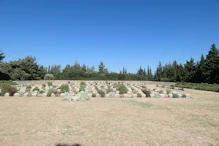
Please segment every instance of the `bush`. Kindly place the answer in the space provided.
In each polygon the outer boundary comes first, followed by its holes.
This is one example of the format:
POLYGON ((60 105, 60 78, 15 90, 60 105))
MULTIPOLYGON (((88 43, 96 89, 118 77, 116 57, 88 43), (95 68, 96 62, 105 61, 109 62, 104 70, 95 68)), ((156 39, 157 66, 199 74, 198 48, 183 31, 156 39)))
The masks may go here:
POLYGON ((214 84, 200 83, 187 83, 179 82, 181 83, 177 83, 176 86, 182 88, 187 88, 199 90, 203 90, 210 91, 219 92, 219 86, 218 84, 214 84))
POLYGON ((26 92, 30 92, 32 87, 31 86, 27 86, 26 88, 26 92))
POLYGON ((89 100, 89 98, 88 93, 85 92, 80 94, 79 93, 80 97, 79 99, 82 100, 89 100))
POLYGON ((170 88, 173 89, 175 88, 175 85, 170 85, 170 88))
POLYGON ((118 88, 119 92, 119 94, 126 94, 128 90, 125 86, 124 84, 120 84, 118 88))
POLYGON ((80 93, 75 96, 72 97, 72 99, 76 101, 83 100, 89 100, 89 97, 87 92, 83 92, 85 93, 80 93))
POLYGON ((92 94, 92 97, 96 97, 96 94, 92 94))
POLYGON ((141 97, 143 96, 139 93, 138 92, 137 97, 141 97))
POLYGON ((176 93, 171 94, 173 95, 173 98, 178 98, 180 96, 176 93))
POLYGON ((79 93, 81 91, 85 91, 86 85, 86 83, 85 82, 81 82, 80 85, 79 93))
POLYGON ((69 92, 69 86, 66 84, 64 84, 59 87, 59 88, 61 91, 61 93, 69 92))
POLYGON ((42 88, 45 88, 46 86, 46 84, 42 84, 42 88))
POLYGON ((36 87, 31 91, 35 91, 39 92, 41 90, 37 87, 36 87))
POLYGON ((54 75, 52 74, 45 74, 44 79, 45 80, 53 80, 54 79, 54 75))
POLYGON ((10 83, 4 82, 5 83, 1 83, 0 86, 1 91, 0 95, 3 96, 4 96, 7 91, 7 89, 12 85, 10 83))
POLYGON ((16 87, 9 86, 7 89, 7 91, 9 94, 9 96, 13 96, 17 91, 16 87))
POLYGON ((53 84, 52 82, 48 82, 47 84, 50 88, 51 86, 52 88, 53 84))
POLYGON ((101 90, 98 90, 98 94, 99 93, 101 97, 105 97, 105 92, 101 90))
POLYGON ((69 92, 65 92, 64 99, 65 100, 72 100, 72 97, 70 93, 69 92))
POLYGON ((51 97, 52 93, 54 93, 54 94, 58 91, 56 89, 52 88, 50 88, 47 93, 47 97, 51 97))
POLYGON ((79 91, 79 92, 84 91, 85 91, 85 87, 84 86, 80 86, 79 91))
POLYGON ((40 90, 39 93, 42 94, 45 92, 42 90, 40 90))
POLYGON ((171 94, 171 90, 169 89, 166 90, 167 94, 171 94))
POLYGON ((86 83, 85 82, 81 82, 80 85, 82 86, 86 86, 86 83))
POLYGON ((145 97, 150 97, 151 92, 149 91, 144 89, 144 90, 141 91, 147 96, 145 97))
POLYGON ((186 98, 186 94, 182 94, 182 97, 185 98, 186 98))

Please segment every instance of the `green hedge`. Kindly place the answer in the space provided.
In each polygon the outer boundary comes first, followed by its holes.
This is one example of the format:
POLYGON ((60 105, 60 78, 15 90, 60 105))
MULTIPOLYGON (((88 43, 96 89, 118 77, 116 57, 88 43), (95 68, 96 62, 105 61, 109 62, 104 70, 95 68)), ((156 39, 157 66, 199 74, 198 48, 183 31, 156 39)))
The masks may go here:
POLYGON ((218 92, 219 92, 219 84, 214 84, 200 83, 192 83, 178 82, 178 84, 177 82, 175 86, 177 87, 186 88, 194 89, 199 90, 211 91, 218 92))

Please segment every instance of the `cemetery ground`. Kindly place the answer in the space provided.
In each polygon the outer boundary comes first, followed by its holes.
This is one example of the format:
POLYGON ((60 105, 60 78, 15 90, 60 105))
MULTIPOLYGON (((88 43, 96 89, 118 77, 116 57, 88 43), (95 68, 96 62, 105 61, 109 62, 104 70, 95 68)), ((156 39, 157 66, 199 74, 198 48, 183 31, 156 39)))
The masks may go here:
MULTIPOLYGON (((82 101, 73 101, 63 100, 63 97, 40 97, 35 96, 29 97, 0 97, 0 144, 3 145, 48 145, 55 146, 59 144, 70 144, 68 145, 78 144, 86 146, 101 145, 115 145, 124 146, 137 145, 141 146, 152 145, 219 145, 219 93, 189 89, 185 89, 185 91, 180 91, 176 90, 176 92, 189 94, 194 98, 173 98, 161 97, 157 98, 153 97, 149 98, 144 97, 124 98, 117 97, 113 98, 107 98, 97 97, 82 101)), ((154 89, 157 86, 145 85, 154 89)))

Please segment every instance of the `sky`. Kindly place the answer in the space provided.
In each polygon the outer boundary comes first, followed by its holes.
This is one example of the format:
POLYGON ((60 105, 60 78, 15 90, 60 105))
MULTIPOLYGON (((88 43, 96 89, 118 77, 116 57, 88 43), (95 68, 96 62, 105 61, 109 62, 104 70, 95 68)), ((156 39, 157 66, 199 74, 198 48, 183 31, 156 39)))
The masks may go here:
POLYGON ((30 55, 36 57, 37 63, 45 66, 57 64, 61 64, 63 69, 67 63, 73 65, 75 61, 90 66, 94 65, 97 71, 100 61, 103 61, 109 71, 119 72, 123 67, 127 68, 128 72, 135 73, 140 66, 147 68, 148 64, 154 72, 160 60, 164 64, 175 60, 179 63, 184 63, 192 57, 197 61, 200 60, 201 54, 207 55, 210 48, 214 42, 219 47, 219 0, 121 0, 18 0, 0 0, 0 49, 5 53, 6 57, 4 61, 16 60, 30 55))

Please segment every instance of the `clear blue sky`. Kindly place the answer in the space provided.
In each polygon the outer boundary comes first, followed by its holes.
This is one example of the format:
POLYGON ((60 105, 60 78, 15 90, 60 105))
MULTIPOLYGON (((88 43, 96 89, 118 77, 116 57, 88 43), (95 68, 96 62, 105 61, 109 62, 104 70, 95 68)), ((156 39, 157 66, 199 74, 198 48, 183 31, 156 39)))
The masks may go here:
POLYGON ((0 0, 0 48, 6 55, 5 61, 26 57, 28 55, 35 56, 39 64, 45 65, 60 64, 64 67, 67 63, 72 64, 77 60, 80 64, 94 65, 97 70, 99 62, 103 61, 109 70, 117 72, 124 66, 128 69, 128 72, 136 72, 140 65, 146 68, 149 64, 154 71, 160 60, 164 64, 174 60, 183 63, 191 57, 198 61, 202 53, 206 56, 212 43, 215 43, 219 49, 219 0, 121 0, 18 0, 0 0))

